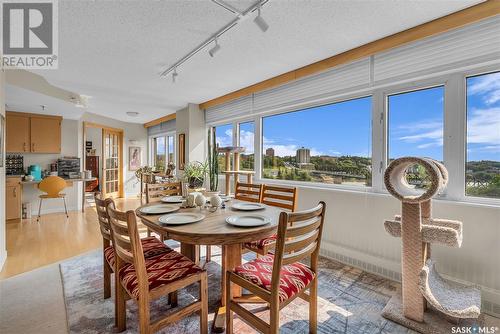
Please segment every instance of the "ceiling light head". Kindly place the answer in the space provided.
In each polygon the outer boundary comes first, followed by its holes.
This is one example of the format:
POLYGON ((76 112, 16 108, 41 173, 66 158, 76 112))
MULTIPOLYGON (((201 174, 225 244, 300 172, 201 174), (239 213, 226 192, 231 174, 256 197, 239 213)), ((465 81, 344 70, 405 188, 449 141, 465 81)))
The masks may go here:
POLYGON ((178 75, 176 68, 174 68, 174 70, 172 74, 172 82, 174 83, 176 82, 176 78, 178 75))
POLYGON ((261 9, 259 6, 258 10, 258 14, 255 18, 254 21, 257 26, 263 31, 261 32, 265 32, 268 30, 269 26, 267 22, 265 21, 261 15, 261 9))
POLYGON ((211 57, 215 57, 214 56, 221 48, 221 47, 218 43, 218 42, 217 38, 214 39, 215 45, 215 46, 209 50, 209 54, 211 57))
POLYGON ((131 117, 137 117, 139 114, 139 112, 131 111, 126 112, 127 115, 131 117))

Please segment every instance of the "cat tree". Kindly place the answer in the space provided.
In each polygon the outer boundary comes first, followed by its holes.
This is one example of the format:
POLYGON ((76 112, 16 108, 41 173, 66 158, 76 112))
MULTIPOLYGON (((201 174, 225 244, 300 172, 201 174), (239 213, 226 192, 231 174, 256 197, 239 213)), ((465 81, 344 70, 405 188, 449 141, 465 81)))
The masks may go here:
POLYGON ((394 237, 400 237, 402 241, 402 285, 401 296, 395 295, 384 309, 383 316, 422 333, 450 333, 451 323, 446 320, 456 321, 460 319, 476 319, 480 316, 481 294, 478 288, 458 284, 445 279, 436 271, 434 263, 431 259, 431 244, 438 244, 454 247, 461 247, 462 239, 462 223, 458 221, 432 218, 432 197, 447 186, 448 174, 444 165, 432 159, 426 158, 406 157, 394 160, 387 168, 384 179, 386 187, 391 194, 402 202, 402 212, 393 219, 385 221, 384 225, 387 232, 394 237), (406 176, 407 170, 417 164, 424 167, 431 181, 429 187, 424 191, 416 189, 407 183, 406 176))

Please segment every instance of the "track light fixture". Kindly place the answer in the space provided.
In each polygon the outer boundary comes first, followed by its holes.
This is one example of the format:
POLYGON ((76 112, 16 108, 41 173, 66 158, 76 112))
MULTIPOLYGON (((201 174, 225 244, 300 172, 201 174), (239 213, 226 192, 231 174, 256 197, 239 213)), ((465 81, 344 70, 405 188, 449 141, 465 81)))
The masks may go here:
POLYGON ((269 26, 266 21, 265 21, 261 15, 261 8, 259 5, 258 10, 258 14, 255 18, 254 21, 257 26, 263 31, 261 32, 265 32, 268 30, 269 26))
POLYGON ((216 38, 214 39, 215 45, 215 46, 210 49, 209 52, 208 52, 211 57, 215 57, 214 56, 221 48, 221 47, 218 43, 218 39, 216 38))
POLYGON ((176 68, 174 68, 174 70, 172 74, 172 82, 174 83, 176 82, 176 78, 178 75, 176 68))

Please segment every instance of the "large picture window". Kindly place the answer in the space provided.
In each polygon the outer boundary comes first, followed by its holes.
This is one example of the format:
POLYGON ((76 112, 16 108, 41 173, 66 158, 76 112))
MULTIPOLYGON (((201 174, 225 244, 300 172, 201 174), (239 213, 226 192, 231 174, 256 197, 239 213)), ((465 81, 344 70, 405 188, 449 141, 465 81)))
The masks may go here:
POLYGON ((371 186, 371 96, 267 117, 262 120, 263 133, 262 144, 263 153, 262 178, 315 182, 331 184, 341 184, 367 186, 371 186))
MULTIPOLYGON (((397 158, 405 156, 430 157, 441 162, 443 161, 443 148, 444 86, 424 89, 391 95, 388 98, 388 114, 389 118, 388 127, 388 152, 389 162, 397 158)), ((429 184, 429 180, 423 167, 415 165, 407 175, 407 182, 417 188, 424 188, 429 184)))
POLYGON ((500 198, 500 72, 496 72, 467 78, 467 125, 466 182, 466 195, 483 197, 500 198))

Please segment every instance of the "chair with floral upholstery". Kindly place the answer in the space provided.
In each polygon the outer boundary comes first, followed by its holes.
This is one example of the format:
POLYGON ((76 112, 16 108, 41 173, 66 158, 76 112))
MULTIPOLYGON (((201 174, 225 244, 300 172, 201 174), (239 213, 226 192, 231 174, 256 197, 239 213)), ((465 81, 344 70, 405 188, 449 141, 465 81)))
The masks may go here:
POLYGON ((200 312, 200 333, 204 334, 208 332, 208 310, 207 273, 192 261, 181 254, 171 249, 167 252, 150 258, 145 258, 142 244, 140 240, 135 213, 131 210, 124 212, 116 210, 113 201, 107 205, 107 210, 112 233, 113 245, 115 252, 115 306, 117 331, 121 332, 126 329, 126 299, 131 298, 138 304, 139 332, 143 334, 155 333, 170 324, 194 313, 200 312), (192 284, 199 284, 199 298, 187 305, 151 323, 150 314, 150 301, 175 292, 192 284))
POLYGON ((239 315, 241 319, 261 332, 274 334, 279 332, 279 311, 297 297, 309 302, 309 333, 317 333, 317 293, 318 261, 323 224, 326 206, 324 202, 320 202, 317 206, 309 210, 293 213, 282 212, 280 215, 275 254, 269 254, 241 265, 227 272, 226 299, 226 333, 233 333, 233 312, 239 315), (270 311, 270 323, 266 322, 241 305, 244 302, 266 302, 270 311), (232 297, 233 283, 253 293, 255 301, 241 300, 232 297), (300 262, 310 256, 310 266, 300 262))

